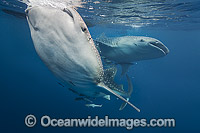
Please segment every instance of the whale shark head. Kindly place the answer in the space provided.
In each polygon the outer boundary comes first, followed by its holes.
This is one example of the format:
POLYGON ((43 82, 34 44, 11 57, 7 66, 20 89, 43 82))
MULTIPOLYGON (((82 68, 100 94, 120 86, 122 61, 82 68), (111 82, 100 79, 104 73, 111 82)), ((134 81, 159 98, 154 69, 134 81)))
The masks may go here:
POLYGON ((133 42, 132 42, 136 52, 141 52, 141 55, 145 56, 143 57, 146 58, 155 58, 164 56, 168 54, 169 52, 168 48, 160 41, 154 38, 148 37, 138 36, 140 37, 135 37, 133 38, 133 42))
POLYGON ((71 82, 77 86, 80 87, 99 83, 103 76, 103 68, 100 56, 96 48, 86 25, 81 17, 75 9, 71 8, 57 9, 52 7, 44 6, 33 6, 26 9, 27 20, 30 28, 32 38, 36 51, 42 60, 51 71, 60 79, 64 82, 71 82))
POLYGON ((160 41, 154 38, 141 36, 126 36, 124 37, 120 37, 112 40, 112 47, 113 47, 123 50, 125 57, 127 54, 127 60, 129 55, 130 60, 132 57, 133 59, 133 61, 137 61, 144 60, 152 59, 162 57, 168 54, 169 52, 168 48, 160 41))
POLYGON ((58 9, 52 10, 52 7, 39 7, 41 6, 35 7, 31 7, 31 6, 27 8, 25 12, 26 12, 28 22, 29 22, 34 30, 41 30, 39 31, 45 30, 49 27, 52 30, 57 31, 61 29, 67 29, 68 31, 66 37, 67 37, 72 40, 83 40, 82 38, 86 38, 84 40, 87 40, 88 43, 90 39, 92 44, 92 39, 88 29, 85 23, 81 17, 74 8, 64 8, 61 13, 58 9), (58 16, 53 16, 52 13, 53 13, 57 15, 58 16), (82 39, 75 38, 77 39, 73 39, 78 36, 78 37, 82 39), (56 19, 48 19, 54 17, 56 19), (56 20, 60 20, 61 21, 56 21, 56 20), (57 10, 56 13, 55 12, 55 10, 57 10))
POLYGON ((101 35, 103 36, 101 36, 95 40, 95 44, 96 43, 98 48, 100 48, 101 55, 109 59, 118 63, 131 63, 137 61, 152 59, 162 57, 168 54, 169 52, 168 48, 160 41, 154 38, 141 36, 130 36, 116 37, 106 38, 108 37, 101 35))

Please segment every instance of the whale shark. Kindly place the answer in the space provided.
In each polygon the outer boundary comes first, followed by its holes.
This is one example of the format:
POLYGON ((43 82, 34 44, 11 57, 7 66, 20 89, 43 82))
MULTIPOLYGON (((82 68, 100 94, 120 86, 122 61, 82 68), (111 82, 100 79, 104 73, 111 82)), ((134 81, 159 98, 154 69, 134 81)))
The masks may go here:
POLYGON ((166 55, 169 53, 169 49, 160 41, 154 38, 141 36, 132 36, 112 37, 106 37, 103 33, 100 37, 95 40, 94 41, 98 48, 102 57, 109 61, 113 61, 117 64, 120 64, 122 68, 122 75, 124 75, 127 71, 130 66, 134 64, 134 62, 139 61, 153 59, 165 56, 166 55))
POLYGON ((112 70, 104 70, 101 58, 99 53, 95 46, 88 29, 85 23, 82 18, 76 10, 70 7, 66 7, 63 9, 58 9, 53 7, 47 6, 33 6, 29 5, 25 12, 26 12, 26 16, 30 30, 31 35, 34 46, 37 53, 41 59, 51 72, 64 84, 70 87, 71 90, 76 93, 85 96, 94 98, 101 97, 106 97, 109 95, 113 95, 125 102, 135 109, 139 112, 141 111, 126 99, 123 97, 125 93, 117 90, 114 85, 112 87, 109 81, 110 79, 105 77, 106 73, 113 73, 112 70))

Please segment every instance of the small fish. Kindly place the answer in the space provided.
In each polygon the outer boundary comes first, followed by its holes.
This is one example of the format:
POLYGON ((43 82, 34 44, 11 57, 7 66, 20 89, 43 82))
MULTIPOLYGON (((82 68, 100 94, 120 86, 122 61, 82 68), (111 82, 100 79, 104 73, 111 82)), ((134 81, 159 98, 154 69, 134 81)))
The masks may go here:
POLYGON ((64 85, 59 82, 57 82, 60 86, 64 87, 64 85))
POLYGON ((74 99, 77 101, 80 101, 81 100, 92 103, 92 101, 90 99, 82 97, 78 97, 74 99))
POLYGON ((94 107, 92 108, 98 107, 102 107, 102 105, 90 104, 85 104, 85 106, 90 107, 94 107))

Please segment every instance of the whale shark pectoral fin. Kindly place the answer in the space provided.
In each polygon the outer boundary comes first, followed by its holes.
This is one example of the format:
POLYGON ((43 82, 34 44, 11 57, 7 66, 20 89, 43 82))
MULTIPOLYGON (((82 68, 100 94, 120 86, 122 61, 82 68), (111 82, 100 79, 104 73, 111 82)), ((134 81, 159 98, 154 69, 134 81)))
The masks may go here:
POLYGON ((121 76, 122 76, 126 73, 127 73, 128 70, 131 65, 134 65, 131 63, 120 63, 122 70, 121 76))
MULTIPOLYGON (((128 82, 128 91, 127 93, 129 97, 128 99, 127 97, 127 101, 129 101, 129 98, 130 98, 133 91, 133 86, 131 80, 127 74, 126 73, 126 77, 128 82)), ((125 101, 123 104, 122 102, 122 104, 119 109, 119 110, 123 110, 127 104, 125 101)))
POLYGON ((120 99, 128 104, 132 107, 139 112, 140 112, 140 109, 139 109, 131 103, 121 96, 119 95, 109 88, 102 82, 101 82, 96 86, 98 86, 104 89, 108 92, 112 94, 120 99))

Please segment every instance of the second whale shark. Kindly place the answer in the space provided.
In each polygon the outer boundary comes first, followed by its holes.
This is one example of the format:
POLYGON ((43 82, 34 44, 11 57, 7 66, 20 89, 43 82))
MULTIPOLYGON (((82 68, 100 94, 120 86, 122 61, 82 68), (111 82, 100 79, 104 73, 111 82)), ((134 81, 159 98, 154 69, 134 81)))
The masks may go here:
POLYGON ((120 64, 122 68, 122 75, 124 75, 127 71, 130 66, 133 65, 134 62, 139 61, 153 59, 165 56, 166 55, 169 53, 169 49, 160 41, 154 38, 141 36, 132 36, 112 37, 106 37, 103 33, 100 37, 95 40, 95 43, 99 49, 101 56, 111 61, 113 61, 117 64, 120 64))

